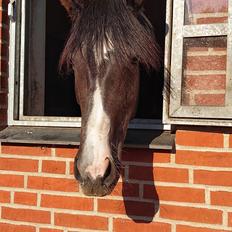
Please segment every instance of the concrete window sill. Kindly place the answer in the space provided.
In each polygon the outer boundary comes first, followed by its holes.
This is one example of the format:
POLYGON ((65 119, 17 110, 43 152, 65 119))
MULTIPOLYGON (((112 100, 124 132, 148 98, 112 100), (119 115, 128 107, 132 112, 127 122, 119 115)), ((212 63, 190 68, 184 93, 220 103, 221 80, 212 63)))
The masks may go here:
MULTIPOLYGON (((12 143, 35 144, 60 145, 73 145, 78 146, 80 143, 80 128, 63 128, 41 127, 27 127, 11 126, 6 128, 0 132, 0 142, 5 143, 12 143)), ((144 148, 153 149, 168 150, 172 150, 174 142, 175 135, 168 131, 146 130, 142 130, 130 129, 127 134, 125 142, 125 147, 134 148, 144 148)))

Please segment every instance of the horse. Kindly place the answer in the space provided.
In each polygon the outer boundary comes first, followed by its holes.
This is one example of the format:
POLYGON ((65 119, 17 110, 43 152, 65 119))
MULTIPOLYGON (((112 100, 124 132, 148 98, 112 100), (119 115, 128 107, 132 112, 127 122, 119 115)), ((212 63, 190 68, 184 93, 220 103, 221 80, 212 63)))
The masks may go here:
POLYGON ((70 18, 72 25, 71 31, 63 50, 60 60, 60 68, 68 71, 73 70, 75 78, 75 90, 77 102, 79 103, 81 110, 82 121, 79 150, 74 163, 74 174, 79 183, 84 194, 90 196, 104 196, 110 194, 117 183, 120 176, 121 162, 121 153, 129 122, 135 116, 139 86, 139 66, 143 65, 148 71, 150 68, 159 69, 160 58, 159 48, 156 42, 152 26, 150 22, 144 14, 143 5, 143 0, 60 0, 60 2, 65 8, 70 18))

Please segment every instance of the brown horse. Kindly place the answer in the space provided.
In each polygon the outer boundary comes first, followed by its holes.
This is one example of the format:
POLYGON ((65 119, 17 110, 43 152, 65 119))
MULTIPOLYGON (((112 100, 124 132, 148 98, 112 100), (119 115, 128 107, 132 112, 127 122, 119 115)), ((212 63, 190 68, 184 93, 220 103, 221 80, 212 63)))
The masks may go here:
POLYGON ((82 119, 81 140, 79 152, 75 160, 74 171, 75 169, 75 176, 79 181, 83 190, 86 195, 104 196, 112 191, 118 180, 120 173, 120 155, 127 129, 129 121, 135 113, 139 86, 139 64, 149 67, 158 68, 159 64, 159 55, 151 24, 144 15, 142 6, 143 0, 60 0, 62 5, 65 7, 72 21, 72 28, 61 58, 61 67, 66 67, 73 70, 75 75, 75 88, 77 100, 81 107, 82 119))

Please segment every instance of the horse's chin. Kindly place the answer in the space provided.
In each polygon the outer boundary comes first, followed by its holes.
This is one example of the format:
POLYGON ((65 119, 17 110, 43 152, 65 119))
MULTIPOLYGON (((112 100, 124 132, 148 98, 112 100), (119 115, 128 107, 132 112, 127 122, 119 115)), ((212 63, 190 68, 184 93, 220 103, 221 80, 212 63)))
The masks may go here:
POLYGON ((95 181, 94 183, 90 181, 81 183, 81 186, 80 184, 83 193, 87 196, 91 196, 102 197, 111 194, 111 193, 116 185, 118 181, 119 177, 119 176, 112 181, 110 185, 105 184, 100 181, 100 180, 95 181))
POLYGON ((79 171, 76 164, 77 160, 77 157, 75 160, 74 171, 75 177, 80 184, 83 193, 88 196, 95 196, 100 197, 108 195, 112 192, 117 183, 120 176, 120 174, 117 168, 114 163, 111 162, 110 169, 109 167, 107 172, 106 172, 104 178, 100 177, 96 179, 92 179, 87 176, 83 177, 79 171))

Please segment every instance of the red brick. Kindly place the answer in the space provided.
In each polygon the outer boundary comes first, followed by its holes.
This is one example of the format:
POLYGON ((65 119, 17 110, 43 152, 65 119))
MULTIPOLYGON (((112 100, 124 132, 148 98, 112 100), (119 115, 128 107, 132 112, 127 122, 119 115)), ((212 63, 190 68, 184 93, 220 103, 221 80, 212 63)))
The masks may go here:
POLYGON ((115 214, 124 214, 129 215, 140 216, 153 217, 155 213, 155 207, 154 203, 137 201, 129 201, 113 200, 103 199, 99 199, 98 202, 98 211, 101 212, 115 214))
POLYGON ((44 228, 40 228, 39 232, 63 232, 63 230, 57 229, 44 228))
POLYGON ((181 164, 193 165, 198 166, 203 166, 222 167, 232 167, 232 153, 224 152, 210 152, 190 151, 186 151, 178 150, 176 156, 176 163, 181 164))
POLYGON ((160 217, 175 220, 188 221, 201 223, 216 224, 221 224, 222 222, 222 211, 202 208, 184 207, 180 206, 166 205, 161 205, 160 208, 160 217))
POLYGON ((37 195, 36 193, 22 192, 15 192, 14 197, 14 203, 18 204, 29 205, 35 206, 37 203, 37 195))
POLYGON ((224 140, 223 135, 222 133, 204 132, 196 131, 192 131, 178 130, 176 134, 176 143, 177 145, 190 146, 209 147, 215 147, 220 148, 224 147, 224 140))
POLYGON ((55 213, 55 225, 60 226, 78 228, 84 229, 101 230, 107 230, 108 228, 108 219, 104 217, 96 216, 79 215, 60 213, 55 213))
POLYGON ((14 175, 4 174, 0 174, 0 186, 3 187, 24 187, 24 177, 20 175, 14 175))
POLYGON ((228 0, 222 0, 218 1, 212 0, 194 0, 194 1, 191 7, 191 13, 215 13, 224 12, 228 12, 228 0))
POLYGON ((51 173, 61 174, 65 174, 66 167, 66 163, 61 161, 55 161, 47 160, 43 160, 42 165, 42 172, 51 173))
POLYGON ((122 153, 122 161, 136 162, 151 163, 169 163, 170 161, 170 152, 158 152, 147 149, 125 149, 122 153))
POLYGON ((197 19, 197 24, 207 24, 222 23, 227 23, 228 21, 228 17, 208 17, 206 18, 201 18, 197 19))
POLYGON ((57 229, 44 228, 40 228, 39 232, 63 232, 63 230, 57 229))
POLYGON ((227 52, 227 48, 224 46, 218 46, 220 45, 213 47, 213 50, 216 51, 222 51, 226 53, 227 52))
POLYGON ((4 144, 2 144, 2 153, 5 154, 25 155, 34 156, 51 156, 51 148, 39 146, 31 145, 23 145, 25 146, 20 145, 4 144))
POLYGON ((29 176, 28 179, 28 188, 35 189, 47 190, 56 191, 73 192, 77 192, 78 190, 78 186, 77 181, 73 179, 57 178, 47 177, 43 177, 29 176))
POLYGON ((185 183, 188 182, 188 170, 186 169, 171 168, 167 168, 155 167, 156 168, 151 167, 131 166, 129 168, 129 178, 131 179, 144 180, 149 181, 153 181, 174 182, 181 182, 185 183))
POLYGON ((231 212, 229 213, 228 214, 228 226, 232 227, 232 212, 231 212))
POLYGON ((230 134, 229 137, 229 147, 232 148, 232 134, 230 134))
POLYGON ((216 70, 225 71, 226 69, 226 55, 219 55, 217 56, 190 56, 186 57, 186 60, 185 69, 189 71, 207 71, 216 70))
POLYGON ((226 84, 226 76, 224 75, 199 75, 195 76, 186 76, 185 79, 184 85, 185 91, 188 90, 225 90, 226 84))
POLYGON ((25 159, 7 158, 0 158, 0 169, 3 170, 19 171, 24 172, 37 172, 38 170, 38 161, 34 160, 25 159))
POLYGON ((202 47, 199 45, 194 44, 194 45, 189 46, 188 48, 188 52, 208 52, 209 50, 209 48, 207 47, 202 47))
POLYGON ((93 210, 93 199, 87 198, 76 197, 66 196, 61 196, 49 195, 43 194, 41 197, 41 206, 43 207, 52 208, 56 208, 71 209, 76 210, 89 211, 93 210))
POLYGON ((70 171, 69 169, 70 175, 72 175, 74 174, 74 162, 70 162, 70 171))
POLYGON ((218 191, 215 191, 211 192, 211 204, 214 205, 228 206, 232 206, 232 192, 218 191))
POLYGON ((150 222, 152 223, 140 222, 134 222, 133 220, 119 219, 114 219, 113 224, 113 231, 116 232, 132 232, 130 231, 137 232, 171 232, 171 225, 164 223, 150 222))
POLYGON ((3 203, 10 203, 10 192, 6 191, 0 191, 0 202, 3 203))
POLYGON ((41 228, 40 227, 39 232, 63 232, 63 230, 52 229, 46 228, 41 228))
POLYGON ((156 186, 149 185, 145 185, 144 188, 144 198, 146 198, 151 199, 156 198, 157 193, 158 195, 159 200, 170 201, 182 202, 199 203, 204 203, 205 201, 205 192, 203 189, 199 189, 179 187, 156 186))
POLYGON ((193 227, 182 225, 177 225, 176 230, 176 232, 231 232, 228 230, 224 230, 218 229, 220 230, 214 229, 203 228, 197 227, 193 227))
POLYGON ((195 100, 195 104, 199 106, 224 106, 225 104, 225 94, 197 94, 197 96, 196 94, 194 98, 195 100))
POLYGON ((124 182, 122 183, 118 182, 113 191, 111 194, 113 196, 121 196, 123 195, 125 197, 139 197, 139 184, 125 183, 124 182))
POLYGON ((47 224, 51 222, 51 219, 50 212, 41 210, 22 209, 19 208, 15 209, 17 208, 2 207, 2 218, 5 219, 19 221, 33 222, 36 223, 47 224))
POLYGON ((224 186, 232 186, 232 172, 228 171, 211 171, 199 170, 195 170, 194 173, 194 183, 197 184, 211 185, 224 186))
POLYGON ((32 226, 17 225, 13 224, 4 223, 0 223, 0 231, 5 232, 35 232, 36 230, 36 228, 32 226))
POLYGON ((56 150, 56 156, 61 157, 70 158, 74 158, 76 155, 78 151, 79 150, 75 147, 68 147, 70 148, 64 147, 57 147, 56 150))
POLYGON ((162 152, 157 153, 159 152, 157 152, 152 153, 154 154, 153 159, 153 163, 170 163, 171 159, 171 155, 170 153, 162 152))

